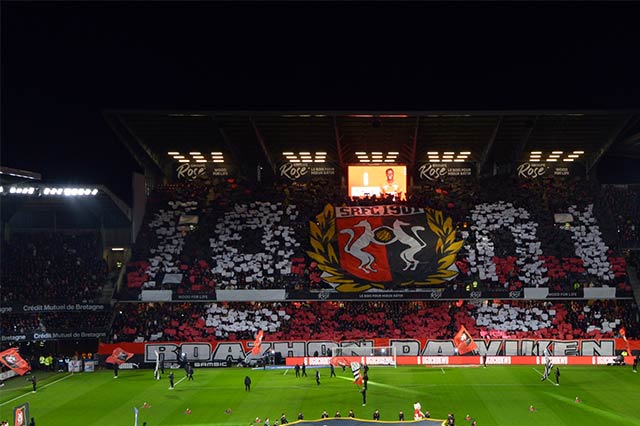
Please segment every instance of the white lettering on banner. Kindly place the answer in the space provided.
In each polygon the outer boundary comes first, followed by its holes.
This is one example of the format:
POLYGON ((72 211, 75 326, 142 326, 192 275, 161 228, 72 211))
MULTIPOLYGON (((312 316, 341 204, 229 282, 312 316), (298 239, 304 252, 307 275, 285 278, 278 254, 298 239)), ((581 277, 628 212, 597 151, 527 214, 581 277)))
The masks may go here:
POLYGON ((395 365, 393 357, 387 356, 372 356, 370 357, 365 357, 365 363, 369 365, 395 365))
POLYGON ((357 207, 345 206, 336 206, 335 209, 336 218, 358 217, 363 216, 385 216, 408 215, 426 213, 425 209, 421 208, 398 205, 380 205, 378 206, 361 206, 357 207))
POLYGON ((486 355, 493 355, 495 356, 499 354, 502 345, 502 341, 498 340, 490 340, 488 346, 484 340, 479 339, 474 341, 477 345, 478 349, 477 348, 478 353, 486 355))
POLYGON ((517 168, 517 172, 518 176, 528 179, 535 179, 545 174, 547 170, 546 166, 542 164, 538 164, 532 165, 534 164, 528 163, 523 163, 517 168))
POLYGON ((447 365, 449 362, 449 358, 446 356, 426 356, 422 357, 422 364, 429 365, 447 365))
POLYGON ((431 163, 427 163, 419 166, 419 174, 420 178, 429 180, 430 181, 435 181, 439 179, 444 178, 447 174, 447 167, 443 166, 435 166, 431 163))
POLYGON ((492 365, 506 365, 511 364, 511 357, 509 356, 487 356, 486 363, 492 365))
POLYGON ((402 340, 390 339, 389 343, 391 347, 395 347, 397 356, 403 356, 416 354, 420 353, 420 342, 417 340, 412 340, 408 339, 406 340, 402 340))
POLYGON ((310 173, 309 167, 305 166, 298 166, 293 163, 285 163, 280 166, 280 175, 287 178, 291 180, 296 180, 310 173))
POLYGON ((599 357, 595 357, 594 356, 595 360, 594 364, 599 365, 607 365, 612 364, 616 361, 616 357, 612 356, 608 357, 597 356, 599 357))
MULTIPOLYGON (((590 340, 543 340, 493 339, 489 341, 478 339, 476 342, 479 354, 487 355, 488 363, 491 357, 496 357, 495 363, 501 362, 496 358, 507 358, 511 356, 537 356, 541 359, 546 348, 551 354, 555 364, 566 364, 569 356, 615 356, 615 343, 614 339, 590 340)), ((144 343, 144 352, 145 362, 155 362, 155 352, 162 353, 166 362, 177 362, 181 353, 186 353, 189 360, 196 360, 201 362, 218 361, 230 363, 242 361, 250 352, 249 343, 236 342, 186 342, 181 344, 165 343, 144 343)), ((357 346, 351 341, 340 342, 325 340, 321 341, 268 341, 262 343, 263 347, 262 353, 273 350, 281 353, 284 358, 307 356, 311 359, 320 360, 318 365, 326 365, 327 349, 332 349, 334 356, 336 347, 347 348, 343 356, 360 356, 361 351, 348 352, 348 348, 357 346), (320 356, 312 357, 316 350, 320 356)), ((423 349, 421 341, 410 339, 388 339, 386 346, 395 347, 397 357, 408 356, 419 356, 433 363, 442 363, 434 360, 456 355, 453 340, 425 340, 423 349)), ((387 356, 372 357, 372 363, 388 364, 393 357, 387 356)), ((357 347, 374 347, 374 340, 359 341, 357 347)))
POLYGON ((615 341, 611 340, 603 340, 605 339, 597 341, 595 340, 582 340, 581 345, 580 354, 584 356, 611 356, 615 355, 615 341))
POLYGON ((206 173, 206 166, 201 164, 196 164, 184 163, 179 166, 176 170, 178 178, 186 180, 194 180, 200 177, 204 177, 206 173))

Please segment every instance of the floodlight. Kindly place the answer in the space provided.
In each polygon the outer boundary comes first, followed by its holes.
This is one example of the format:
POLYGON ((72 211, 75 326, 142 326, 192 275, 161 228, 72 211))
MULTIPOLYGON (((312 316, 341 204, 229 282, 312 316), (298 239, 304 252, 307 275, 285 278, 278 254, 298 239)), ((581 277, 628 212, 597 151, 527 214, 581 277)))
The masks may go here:
POLYGON ((50 191, 50 189, 48 188, 44 188, 43 193, 45 195, 49 195, 50 191))
POLYGON ((14 187, 10 187, 10 193, 16 193, 16 188, 14 187))
POLYGON ((98 190, 94 188, 93 190, 92 188, 91 195, 95 196, 96 194, 97 196, 98 190))

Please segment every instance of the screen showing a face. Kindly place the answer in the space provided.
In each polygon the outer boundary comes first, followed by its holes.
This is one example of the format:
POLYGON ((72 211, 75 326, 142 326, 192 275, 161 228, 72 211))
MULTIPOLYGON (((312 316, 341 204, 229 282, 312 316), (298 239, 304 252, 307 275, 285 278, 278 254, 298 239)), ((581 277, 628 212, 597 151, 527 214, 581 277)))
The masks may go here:
POLYGON ((349 196, 354 197, 367 197, 375 195, 379 197, 391 196, 396 200, 404 200, 406 196, 406 183, 407 177, 406 166, 402 165, 370 165, 362 166, 358 165, 348 166, 348 178, 349 196))

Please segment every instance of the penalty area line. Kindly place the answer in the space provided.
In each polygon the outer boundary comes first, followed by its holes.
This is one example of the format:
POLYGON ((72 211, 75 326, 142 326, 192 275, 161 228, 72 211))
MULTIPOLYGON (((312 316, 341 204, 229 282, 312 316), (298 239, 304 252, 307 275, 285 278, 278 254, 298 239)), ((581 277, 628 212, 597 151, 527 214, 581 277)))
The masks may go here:
POLYGON ((446 374, 443 368, 441 366, 440 370, 441 368, 442 374, 446 374))
MULTIPOLYGON (((72 376, 75 373, 71 373, 53 382, 46 384, 40 388, 44 389, 50 386, 68 378, 72 376)), ((34 392, 28 392, 24 394, 16 397, 12 399, 0 404, 0 406, 3 406, 33 393, 34 392)))
MULTIPOLYGON (((542 377, 545 375, 537 370, 538 369, 532 368, 536 373, 542 377)), ((554 385, 557 385, 550 380, 548 376, 545 380, 546 382, 547 380, 550 384, 556 386, 554 385)))

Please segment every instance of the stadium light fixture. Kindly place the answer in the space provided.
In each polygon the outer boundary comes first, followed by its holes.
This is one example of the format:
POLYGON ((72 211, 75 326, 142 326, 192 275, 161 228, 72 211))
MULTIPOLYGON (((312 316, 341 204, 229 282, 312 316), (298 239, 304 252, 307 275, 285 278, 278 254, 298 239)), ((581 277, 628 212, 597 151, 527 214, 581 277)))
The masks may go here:
POLYGON ((224 154, 221 152, 211 152, 211 155, 217 156, 221 156, 224 154))
POLYGON ((367 153, 365 152, 355 152, 356 155, 367 155, 367 153))
POLYGON ((181 163, 187 163, 190 161, 186 159, 179 159, 181 160, 177 160, 181 163))
POLYGON ((463 151, 458 154, 462 155, 469 155, 472 153, 469 151, 463 151))
POLYGON ((577 154, 570 154, 566 156, 569 158, 579 158, 579 155, 577 154))
POLYGON ((399 152, 389 152, 388 155, 399 155, 399 152))
POLYGON ((315 155, 318 156, 325 156, 328 154, 325 152, 316 152, 315 155))
POLYGON ((91 194, 92 195, 94 196, 97 195, 98 191, 98 189, 94 189, 96 188, 92 189, 91 194))
POLYGON ((111 251, 116 252, 124 251, 124 247, 113 247, 112 246, 111 251))
POLYGON ((542 154, 542 151, 531 151, 531 154, 542 154))
POLYGON ((16 188, 14 187, 10 187, 10 188, 9 192, 13 194, 14 193, 16 193, 16 188))
POLYGON ((189 155, 201 155, 201 152, 189 152, 189 155))
POLYGON ((225 161, 222 159, 214 159, 213 162, 216 163, 222 163, 225 161))
POLYGON ((563 151, 552 151, 552 154, 563 154, 563 151))
POLYGON ((314 162, 319 163, 324 163, 325 161, 325 159, 321 159, 317 158, 314 161, 314 162))
POLYGON ((461 159, 457 158, 459 159, 454 159, 454 162, 464 162, 464 159, 461 159))
POLYGON ((168 152, 168 155, 177 155, 181 154, 177 151, 172 151, 168 152))
POLYGON ((573 151, 573 154, 584 154, 584 151, 580 151, 582 150, 578 151, 573 151))
POLYGON ((559 160, 556 158, 549 158, 545 161, 548 162, 556 162, 559 160))
POLYGON ((4 191, 4 187, 2 186, 0 186, 0 193, 3 193, 4 191))
POLYGON ((430 151, 426 153, 429 155, 439 155, 439 152, 437 151, 430 151))
POLYGON ((530 162, 539 162, 542 160, 539 158, 530 158, 530 162))
POLYGON ((375 155, 381 155, 384 153, 380 152, 373 152, 370 154, 375 155))
POLYGON ((451 162, 454 160, 450 159, 443 159, 442 162, 451 162))
POLYGON ((456 153, 454 152, 445 152, 442 154, 447 155, 453 155, 456 153))
POLYGON ((360 159, 360 162, 367 163, 372 162, 368 159, 360 159))
POLYGON ((436 162, 434 163, 440 162, 440 159, 432 159, 431 162, 436 162))
POLYGON ((300 155, 302 156, 304 156, 302 155, 307 156, 312 154, 309 152, 300 152, 300 155))
POLYGON ((563 162, 572 162, 575 160, 572 158, 567 158, 563 159, 563 162))
POLYGON ((388 162, 391 163, 395 162, 395 159, 385 159, 384 162, 388 162))
POLYGON ((195 161, 198 163, 205 163, 208 161, 204 159, 196 159, 195 161))
POLYGON ((303 159, 302 162, 305 163, 313 162, 313 160, 311 159, 303 159))

